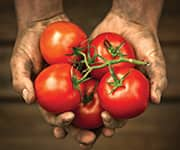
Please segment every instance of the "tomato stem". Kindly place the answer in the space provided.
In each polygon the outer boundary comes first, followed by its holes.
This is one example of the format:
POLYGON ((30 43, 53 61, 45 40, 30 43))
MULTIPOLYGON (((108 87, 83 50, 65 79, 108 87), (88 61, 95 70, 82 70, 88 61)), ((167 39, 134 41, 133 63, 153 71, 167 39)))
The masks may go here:
POLYGON ((123 42, 118 46, 114 48, 111 43, 107 40, 106 41, 105 39, 104 44, 108 50, 112 55, 114 57, 119 56, 119 58, 118 59, 108 60, 97 54, 93 54, 95 55, 92 57, 90 55, 90 47, 89 43, 87 47, 88 50, 87 55, 82 51, 82 48, 78 48, 74 47, 73 50, 75 55, 79 55, 83 57, 83 59, 82 63, 84 63, 86 67, 86 70, 82 78, 76 81, 75 85, 76 87, 78 83, 79 84, 89 79, 88 76, 92 71, 96 69, 100 69, 105 67, 108 66, 110 72, 114 80, 114 83, 113 83, 116 88, 122 85, 122 83, 121 79, 119 80, 115 74, 113 69, 112 66, 114 64, 120 63, 122 62, 126 62, 138 65, 146 65, 149 63, 135 59, 130 58, 126 58, 124 57, 125 55, 120 52, 121 47, 124 45, 124 42, 123 42), (104 62, 103 64, 97 65, 94 64, 94 60, 98 57, 101 58, 104 62), (93 64, 95 65, 92 65, 93 64))
POLYGON ((88 61, 87 57, 85 53, 81 51, 79 51, 79 54, 83 56, 85 65, 86 65, 87 69, 91 70, 90 69, 91 67, 90 66, 88 62, 88 61))
POLYGON ((104 40, 104 45, 110 54, 114 57, 118 56, 122 57, 126 56, 122 53, 121 54, 121 50, 122 46, 126 43, 125 42, 121 42, 119 46, 115 47, 113 47, 111 43, 107 40, 104 40))
POLYGON ((82 104, 86 104, 85 105, 92 101, 94 97, 94 94, 98 84, 98 83, 97 81, 91 93, 89 94, 86 93, 84 97, 82 102, 84 103, 82 104))
POLYGON ((114 71, 114 70, 110 64, 108 67, 111 75, 114 81, 112 82, 108 82, 109 85, 113 86, 113 89, 111 90, 109 94, 112 94, 115 90, 123 85, 123 82, 125 78, 126 78, 129 73, 128 71, 124 76, 122 76, 119 80, 114 71))
POLYGON ((83 56, 84 62, 87 68, 87 71, 79 81, 78 79, 78 83, 84 82, 84 81, 92 71, 96 69, 100 69, 105 67, 107 66, 111 66, 111 65, 119 63, 124 62, 132 63, 138 65, 147 65, 147 62, 140 61, 135 59, 130 59, 132 58, 128 59, 130 58, 120 57, 119 59, 111 60, 106 60, 105 63, 104 63, 100 65, 94 66, 90 66, 87 59, 86 54, 84 52, 80 51, 79 54, 83 56))

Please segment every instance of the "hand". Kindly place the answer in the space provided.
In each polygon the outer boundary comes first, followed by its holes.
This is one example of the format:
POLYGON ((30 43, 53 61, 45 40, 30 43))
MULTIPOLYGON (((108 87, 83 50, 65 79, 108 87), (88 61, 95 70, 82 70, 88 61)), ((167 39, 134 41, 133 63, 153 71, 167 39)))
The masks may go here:
POLYGON ((96 132, 95 130, 95 132, 83 129, 78 128, 71 125, 71 123, 75 116, 74 115, 72 112, 66 112, 57 116, 54 115, 48 112, 41 107, 40 106, 40 110, 42 114, 46 121, 47 122, 51 125, 54 126, 53 133, 56 138, 61 139, 65 138, 67 134, 67 133, 71 135, 75 140, 78 144, 79 143, 80 148, 84 149, 88 149, 92 148, 92 147, 96 140, 97 139, 98 131, 96 132))
POLYGON ((68 20, 66 16, 62 14, 46 20, 44 20, 35 22, 34 24, 22 30, 21 28, 19 29, 16 40, 10 64, 11 66, 12 77, 13 81, 13 85, 16 91, 20 93, 24 99, 27 104, 34 102, 35 98, 33 83, 31 80, 33 74, 37 74, 42 68, 42 57, 39 48, 39 39, 42 32, 46 26, 50 23, 57 21, 64 20, 68 20))
POLYGON ((157 34, 155 29, 151 29, 146 25, 141 24, 136 22, 124 19, 117 15, 116 13, 110 12, 97 28, 96 28, 92 34, 92 37, 94 37, 101 33, 106 32, 115 32, 119 34, 120 34, 131 43, 134 47, 136 53, 137 59, 143 60, 149 63, 150 64, 145 67, 144 68, 150 80, 151 86, 151 98, 152 102, 156 103, 160 103, 160 100, 162 93, 166 87, 167 86, 166 69, 165 63, 163 55, 158 38, 157 34))
MULTIPOLYGON (((92 38, 104 32, 114 32, 120 34, 131 43, 134 47, 136 53, 137 59, 143 60, 149 63, 150 64, 143 68, 147 74, 149 78, 151 86, 151 101, 155 103, 160 103, 160 99, 163 92, 167 85, 166 71, 164 58, 162 52, 155 27, 153 28, 147 27, 149 26, 144 24, 139 23, 127 18, 128 17, 125 18, 112 11, 105 17, 105 18, 95 29, 92 34, 92 38)), ((106 135, 108 134, 112 136, 114 132, 117 128, 121 127, 125 124, 126 120, 116 120, 112 118, 108 112, 103 112, 102 115, 105 127, 103 130, 103 134, 106 135)))
MULTIPOLYGON (((19 31, 14 48, 10 64, 11 66, 12 75, 13 81, 13 85, 16 91, 20 93, 24 99, 27 104, 29 104, 35 102, 36 97, 35 96, 33 85, 32 76, 37 74, 41 71, 42 67, 42 62, 43 62, 41 54, 39 48, 39 39, 42 32, 45 27, 50 23, 57 21, 62 21, 60 20, 68 21, 68 18, 63 14, 62 14, 47 20, 37 22, 32 26, 19 31)), ((78 128, 76 128, 70 125, 72 121, 74 118, 74 114, 71 112, 66 112, 61 114, 57 116, 50 113, 49 113, 42 108, 40 107, 41 112, 44 118, 49 124, 54 126, 54 136, 58 138, 63 138, 65 137, 67 133, 71 134, 83 148, 87 148, 91 147, 92 143, 95 141, 96 137, 95 133, 92 132, 87 130, 82 130, 78 128)))

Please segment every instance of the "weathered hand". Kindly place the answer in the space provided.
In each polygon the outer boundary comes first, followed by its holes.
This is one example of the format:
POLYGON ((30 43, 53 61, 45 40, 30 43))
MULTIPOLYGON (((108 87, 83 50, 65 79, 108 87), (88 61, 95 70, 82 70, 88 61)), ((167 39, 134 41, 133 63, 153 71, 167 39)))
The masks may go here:
POLYGON ((144 68, 150 80, 151 86, 151 98, 152 102, 157 103, 161 102, 160 101, 161 95, 163 91, 166 87, 167 86, 166 69, 165 63, 163 55, 158 38, 156 31, 149 28, 148 26, 128 20, 124 19, 112 12, 110 12, 102 22, 94 31, 91 36, 94 37, 101 33, 106 32, 114 32, 120 34, 132 44, 135 50, 137 58, 141 60, 143 60, 149 63, 150 64, 144 67, 144 68))
MULTIPOLYGON (((158 38, 157 33, 155 28, 151 28, 144 24, 139 22, 136 22, 130 19, 122 17, 122 16, 112 11, 105 17, 105 18, 95 29, 92 34, 92 38, 104 32, 114 32, 120 34, 132 44, 134 48, 136 53, 137 59, 143 60, 149 63, 150 64, 142 68, 146 73, 149 78, 151 86, 151 101, 155 103, 160 103, 161 96, 163 92, 167 85, 166 68, 164 59, 163 55, 158 38)), ((103 111, 102 116, 104 122, 105 128, 102 130, 104 135, 106 136, 110 135, 111 137, 113 134, 115 129, 123 126, 127 120, 117 120, 112 118, 108 112, 104 112, 103 111)))
MULTIPOLYGON (((29 27, 22 31, 22 30, 19 31, 14 48, 11 60, 11 68, 13 81, 13 85, 16 91, 20 93, 24 99, 26 103, 30 104, 31 103, 35 102, 36 98, 35 96, 32 78, 33 75, 35 75, 41 71, 42 67, 42 62, 43 62, 41 54, 39 48, 39 41, 40 35, 45 27, 50 23, 63 20, 68 21, 68 18, 64 15, 62 13, 62 15, 54 17, 50 19, 42 21, 36 22, 30 27, 29 27)), ((61 114, 57 116, 50 113, 46 111, 42 108, 40 106, 40 110, 46 122, 53 126, 54 128, 53 133, 54 131, 54 136, 58 138, 63 138, 65 137, 67 133, 71 134, 83 148, 87 148, 91 147, 92 143, 95 141, 96 137, 95 133, 92 132, 87 130, 82 130, 78 128, 72 127, 71 123, 74 118, 74 114, 71 112, 66 112, 61 114)))
POLYGON ((71 125, 71 123, 74 118, 74 114, 71 112, 66 112, 57 116, 54 115, 48 112, 41 107, 40 106, 40 110, 46 121, 47 122, 51 125, 54 126, 53 133, 56 138, 61 139, 65 138, 67 134, 70 134, 80 146, 80 148, 85 149, 90 149, 93 145, 95 143, 97 136, 96 138, 96 133, 92 131, 78 128, 71 125))
POLYGON ((17 35, 16 41, 10 63, 11 67, 12 77, 13 81, 13 85, 16 91, 20 93, 23 97, 26 103, 31 103, 35 100, 35 96, 32 79, 32 75, 37 73, 41 70, 42 66, 42 57, 39 48, 39 39, 41 34, 43 30, 49 23, 54 22, 60 20, 69 20, 64 16, 66 15, 61 14, 61 15, 45 20, 35 22, 33 25, 22 30, 20 28, 17 35))
POLYGON ((102 133, 105 137, 109 137, 113 136, 113 134, 119 131, 119 129, 123 127, 127 122, 127 120, 125 120, 121 119, 123 120, 118 119, 120 120, 114 119, 107 111, 103 111, 105 112, 102 112, 101 116, 104 124, 104 127, 102 129, 102 133))

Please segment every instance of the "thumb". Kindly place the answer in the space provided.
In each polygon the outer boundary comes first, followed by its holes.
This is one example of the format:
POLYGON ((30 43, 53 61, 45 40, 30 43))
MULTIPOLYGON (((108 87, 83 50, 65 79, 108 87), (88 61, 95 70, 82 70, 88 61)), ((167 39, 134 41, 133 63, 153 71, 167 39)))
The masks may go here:
POLYGON ((149 31, 149 34, 142 32, 136 32, 140 34, 134 34, 130 37, 129 35, 129 40, 133 45, 136 51, 136 56, 137 54, 138 59, 146 61, 150 64, 144 67, 144 68, 150 80, 151 88, 151 101, 158 104, 159 103, 160 103, 162 93, 165 89, 167 85, 166 66, 163 54, 157 35, 152 34, 151 35, 149 31))
POLYGON ((31 80, 31 72, 32 64, 30 60, 24 53, 24 56, 22 51, 22 54, 17 54, 13 55, 11 60, 10 64, 12 75, 12 80, 14 89, 19 93, 20 93, 23 98, 24 98, 25 102, 29 104, 35 101, 35 95, 32 81, 31 80))

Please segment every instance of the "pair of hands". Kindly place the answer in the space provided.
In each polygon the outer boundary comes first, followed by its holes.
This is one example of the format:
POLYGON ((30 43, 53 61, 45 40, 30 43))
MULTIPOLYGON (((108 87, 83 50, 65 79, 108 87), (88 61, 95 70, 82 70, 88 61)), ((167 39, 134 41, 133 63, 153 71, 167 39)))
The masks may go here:
MULTIPOLYGON (((140 24, 121 17, 114 12, 110 11, 103 21, 98 25, 92 33, 91 37, 94 37, 101 33, 106 32, 115 32, 122 35, 124 37, 133 45, 138 59, 143 60, 149 62, 149 65, 143 68, 143 69, 147 74, 150 80, 151 86, 151 98, 152 102, 156 103, 160 102, 161 95, 167 83, 166 74, 165 64, 163 56, 156 32, 156 29, 153 30, 146 25, 140 24)), ((67 21, 69 19, 63 14, 61 14, 49 19, 36 22, 30 27, 22 30, 19 30, 11 60, 11 68, 13 80, 13 85, 17 92, 19 92, 23 97, 27 104, 33 103, 36 99, 33 86, 32 76, 40 72, 42 68, 42 64, 43 60, 39 48, 39 39, 41 34, 43 30, 49 23, 63 20, 67 21)), ((50 113, 46 111, 40 107, 41 112, 44 118, 49 124, 54 126, 53 134, 57 138, 64 138, 67 134, 71 134, 80 145, 81 148, 86 149, 90 148, 94 144, 98 137, 102 134, 107 137, 112 136, 118 129, 125 125, 127 121, 123 120, 116 120, 112 118, 108 112, 103 112, 101 115, 105 126, 100 129, 93 131, 81 129, 75 127, 71 125, 74 115, 72 112, 66 112, 57 116, 50 113)))

